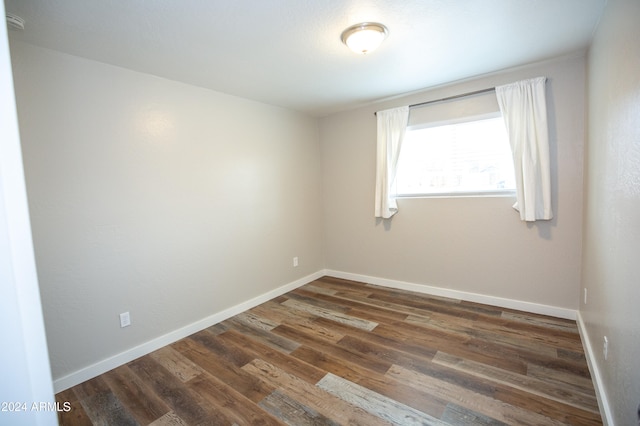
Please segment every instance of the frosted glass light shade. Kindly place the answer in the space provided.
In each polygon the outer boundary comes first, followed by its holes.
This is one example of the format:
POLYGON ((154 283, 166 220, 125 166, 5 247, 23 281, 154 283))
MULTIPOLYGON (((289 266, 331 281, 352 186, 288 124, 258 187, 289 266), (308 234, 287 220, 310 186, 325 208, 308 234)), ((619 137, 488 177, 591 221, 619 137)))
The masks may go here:
POLYGON ((348 46, 350 49, 359 54, 367 54, 378 48, 387 36, 388 32, 387 28, 383 25, 378 23, 361 23, 352 26, 343 31, 341 38, 344 44, 348 46))

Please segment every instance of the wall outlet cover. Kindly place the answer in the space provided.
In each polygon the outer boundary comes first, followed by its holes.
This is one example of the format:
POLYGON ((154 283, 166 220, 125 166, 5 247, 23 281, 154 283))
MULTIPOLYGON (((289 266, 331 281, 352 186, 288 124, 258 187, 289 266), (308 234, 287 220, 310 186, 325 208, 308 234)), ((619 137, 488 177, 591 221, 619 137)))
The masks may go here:
POLYGON ((129 312, 125 312, 120 314, 120 324, 121 328, 123 328, 131 325, 131 321, 129 312))

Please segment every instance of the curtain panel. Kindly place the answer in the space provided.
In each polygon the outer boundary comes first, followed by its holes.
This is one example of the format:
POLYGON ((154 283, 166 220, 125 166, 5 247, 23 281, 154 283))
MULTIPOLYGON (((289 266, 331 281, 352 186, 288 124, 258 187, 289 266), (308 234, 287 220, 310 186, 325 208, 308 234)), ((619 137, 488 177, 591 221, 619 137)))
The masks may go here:
POLYGON ((524 221, 549 220, 553 218, 551 203, 550 174, 549 145, 545 89, 546 77, 533 78, 506 85, 496 87, 496 97, 505 122, 511 147, 514 163, 516 187, 516 202, 513 206, 520 214, 520 219, 524 221))
POLYGON ((405 134, 409 116, 409 105, 396 108, 377 112, 377 151, 376 174, 375 203, 375 217, 386 219, 391 218, 398 210, 394 185, 400 151, 405 134))

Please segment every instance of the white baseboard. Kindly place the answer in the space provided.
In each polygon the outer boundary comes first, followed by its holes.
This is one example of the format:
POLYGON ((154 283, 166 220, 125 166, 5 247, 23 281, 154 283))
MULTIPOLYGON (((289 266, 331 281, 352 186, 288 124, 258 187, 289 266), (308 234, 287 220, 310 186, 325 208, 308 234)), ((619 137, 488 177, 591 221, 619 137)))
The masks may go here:
POLYGON ((576 320, 576 311, 563 308, 465 292, 437 287, 350 273, 332 270, 321 270, 227 309, 161 336, 57 379, 53 381, 54 391, 58 393, 142 356, 154 351, 256 306, 317 279, 325 275, 393 288, 406 290, 438 296, 469 301, 568 319, 576 320))
POLYGON ((325 275, 325 270, 314 273, 282 286, 249 300, 178 329, 91 365, 63 377, 53 380, 54 393, 60 392, 113 369, 124 364, 211 326, 301 286, 317 279, 325 275))
POLYGON ((614 426, 613 418, 606 392, 604 388, 601 374, 595 357, 595 353, 588 333, 582 317, 579 311, 577 313, 577 319, 578 329, 582 340, 589 369, 591 374, 602 419, 605 426, 614 426))
POLYGON ((331 270, 324 270, 325 274, 334 277, 367 283, 392 288, 405 290, 437 296, 485 304, 560 318, 575 320, 577 311, 570 309, 516 300, 461 291, 407 282, 363 275, 331 270))

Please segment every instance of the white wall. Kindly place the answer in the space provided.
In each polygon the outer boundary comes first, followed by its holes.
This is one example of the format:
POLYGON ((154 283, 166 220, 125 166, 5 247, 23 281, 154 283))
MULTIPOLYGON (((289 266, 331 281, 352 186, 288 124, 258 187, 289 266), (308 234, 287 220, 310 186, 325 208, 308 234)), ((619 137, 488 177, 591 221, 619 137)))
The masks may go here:
MULTIPOLYGON (((0 425, 49 425, 58 424, 55 410, 32 410, 34 402, 38 408, 40 403, 50 404, 54 402, 53 389, 35 264, 22 160, 6 27, 1 27, 0 32, 0 327, 0 339, 2 347, 0 351, 0 401, 3 405, 0 414, 0 425), (5 406, 6 403, 19 405, 9 406, 5 406)), ((4 5, 0 2, 0 13, 4 13, 4 5)))
POLYGON ((36 258, 54 380, 60 379, 171 332, 323 269, 321 185, 317 120, 298 113, 13 41, 11 45, 36 258), (120 329, 118 314, 129 310, 133 325, 120 329), (300 266, 293 269, 292 256, 299 256, 300 266))
POLYGON ((444 288, 467 295, 476 294, 519 301, 530 307, 541 305, 542 311, 576 312, 580 282, 584 116, 585 58, 581 55, 503 72, 433 90, 389 100, 375 105, 326 117, 320 123, 323 163, 323 188, 325 200, 325 251, 327 268, 360 276, 444 288), (473 91, 537 76, 548 76, 547 86, 552 174, 552 197, 555 217, 551 222, 522 223, 513 208, 514 198, 428 198, 399 200, 399 211, 390 222, 379 222, 374 217, 376 123, 374 111, 473 91))
POLYGON ((588 303, 580 308, 597 370, 611 410, 609 416, 618 425, 638 424, 638 410, 640 402, 640 255, 640 24, 640 2, 636 0, 609 0, 589 53, 588 70, 589 115, 587 161, 585 180, 586 195, 584 229, 583 285, 588 291, 588 303), (607 361, 603 356, 603 337, 608 336, 610 348, 607 361))

